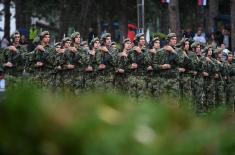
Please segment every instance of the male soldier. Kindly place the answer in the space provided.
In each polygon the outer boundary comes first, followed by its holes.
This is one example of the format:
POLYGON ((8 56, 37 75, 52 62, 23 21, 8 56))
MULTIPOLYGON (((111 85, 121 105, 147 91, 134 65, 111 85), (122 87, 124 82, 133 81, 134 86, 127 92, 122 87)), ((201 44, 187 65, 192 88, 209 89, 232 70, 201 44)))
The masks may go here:
POLYGON ((201 52, 201 46, 199 42, 194 42, 191 46, 192 50, 191 52, 190 50, 188 55, 191 61, 191 73, 190 71, 191 76, 191 80, 192 96, 194 100, 196 110, 200 112, 202 110, 203 104, 202 100, 203 98, 203 77, 201 73, 202 71, 202 60, 203 58, 201 52))
POLYGON ((81 41, 80 37, 80 33, 78 32, 74 32, 71 36, 71 46, 69 49, 70 52, 67 53, 69 53, 69 57, 72 61, 73 59, 73 63, 75 66, 74 79, 72 84, 74 88, 75 94, 77 94, 82 91, 83 88, 84 90, 85 81, 84 76, 82 72, 83 70, 84 72, 85 65, 84 65, 89 49, 89 48, 86 41, 83 41, 80 47, 80 43, 81 41))
POLYGON ((155 37, 151 42, 152 49, 149 50, 146 56, 147 61, 148 61, 149 66, 148 66, 147 70, 146 87, 147 85, 148 94, 155 98, 159 97, 160 94, 159 89, 159 77, 155 71, 152 69, 153 65, 156 54, 160 49, 160 39, 157 37, 155 37))
POLYGON ((158 52, 157 53, 154 61, 153 68, 160 76, 160 88, 161 94, 165 94, 172 95, 177 97, 178 95, 179 85, 178 81, 177 60, 177 52, 175 46, 177 42, 177 38, 175 33, 171 33, 167 35, 167 40, 168 44, 165 46, 158 52))
POLYGON ((128 92, 129 90, 129 94, 133 96, 133 95, 137 98, 137 102, 141 97, 145 96, 146 88, 145 83, 146 85, 145 81, 147 69, 147 61, 145 57, 147 53, 147 50, 145 46, 145 38, 143 33, 139 33, 141 34, 137 34, 135 40, 136 46, 134 46, 132 50, 129 52, 130 70, 130 75, 128 79, 129 87, 128 92))
POLYGON ((3 67, 5 71, 6 74, 16 76, 20 76, 22 74, 23 70, 23 60, 21 54, 23 55, 24 54, 27 52, 25 48, 24 47, 20 45, 20 34, 17 30, 12 36, 13 43, 3 51, 3 67))
POLYGON ((225 86, 224 79, 225 75, 224 70, 225 70, 224 65, 225 65, 225 61, 222 60, 222 53, 223 49, 221 48, 217 48, 215 52, 216 57, 215 64, 217 70, 216 71, 215 78, 214 76, 215 84, 215 100, 216 106, 218 106, 222 104, 223 106, 225 103, 226 99, 225 86))
POLYGON ((127 92, 128 88, 128 83, 129 61, 128 56, 130 51, 132 47, 131 46, 131 40, 129 38, 125 38, 122 44, 122 48, 117 57, 115 73, 115 90, 116 90, 124 94, 127 92))
POLYGON ((53 53, 53 49, 49 44, 50 39, 50 35, 48 31, 44 31, 39 35, 40 39, 40 44, 38 45, 37 46, 33 52, 31 60, 31 64, 34 68, 34 76, 39 83, 40 81, 41 86, 43 86, 47 85, 49 77, 50 77, 50 72, 49 72, 53 67, 53 63, 51 59, 50 54, 53 53))
POLYGON ((111 45, 111 35, 110 33, 106 33, 102 35, 101 40, 101 49, 100 47, 101 55, 101 62, 98 68, 98 74, 96 82, 96 87, 97 89, 101 89, 108 90, 106 89, 112 90, 114 85, 113 86, 114 80, 114 75, 115 61, 117 53, 117 51, 112 48, 111 45))
POLYGON ((233 111, 235 111, 235 107, 234 109, 235 103, 235 96, 234 98, 235 90, 235 63, 233 61, 234 57, 233 59, 233 55, 230 51, 228 54, 227 63, 226 61, 225 66, 226 78, 225 76, 226 86, 225 88, 226 92, 226 101, 227 107, 231 109, 232 107, 233 111))
POLYGON ((99 51, 100 45, 99 38, 93 38, 90 44, 90 48, 91 48, 86 56, 84 64, 85 68, 83 71, 84 77, 84 89, 87 91, 92 91, 94 90, 96 85, 95 84, 97 79, 98 73, 99 68, 98 67, 101 63, 101 51, 99 51))

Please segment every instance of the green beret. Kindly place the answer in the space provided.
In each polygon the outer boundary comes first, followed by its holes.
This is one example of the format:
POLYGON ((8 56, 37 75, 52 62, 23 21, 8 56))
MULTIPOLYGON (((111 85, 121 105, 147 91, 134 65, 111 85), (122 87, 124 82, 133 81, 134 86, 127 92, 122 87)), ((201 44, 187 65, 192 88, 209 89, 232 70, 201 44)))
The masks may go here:
POLYGON ((187 38, 182 38, 180 42, 176 44, 176 47, 179 47, 183 45, 183 43, 188 42, 186 41, 190 42, 191 41, 187 38))
POLYGON ((63 37, 62 43, 64 43, 68 41, 71 41, 71 38, 69 37, 65 37, 64 39, 63 37))
POLYGON ((212 45, 208 45, 203 49, 205 50, 209 50, 207 49, 212 48, 212 45))
POLYGON ((152 39, 153 44, 155 41, 160 41, 159 37, 156 37, 152 39))
POLYGON ((123 40, 123 44, 127 43, 125 42, 130 42, 132 41, 128 38, 127 38, 123 40))
POLYGON ((101 36, 101 40, 103 40, 107 38, 107 37, 111 37, 111 34, 109 33, 105 33, 101 36))
POLYGON ((88 45, 88 42, 86 41, 82 41, 81 46, 88 45))
POLYGON ((173 37, 176 37, 176 34, 174 33, 169 33, 166 38, 168 40, 169 40, 173 37))
POLYGON ((46 35, 50 35, 49 31, 44 31, 40 33, 40 37, 41 39, 46 35))
POLYGON ((223 49, 219 47, 220 48, 215 49, 215 53, 218 54, 223 52, 223 49))
POLYGON ((140 33, 135 36, 135 40, 139 41, 141 36, 142 38, 144 35, 144 33, 140 33))
POLYGON ((99 39, 100 38, 96 37, 92 39, 90 43, 90 46, 93 46, 96 41, 99 41, 99 39))
POLYGON ((54 44, 54 47, 61 46, 61 42, 58 42, 54 44))
POLYGON ((71 34, 71 38, 73 39, 77 37, 75 36, 80 36, 80 33, 79 32, 75 32, 71 34))
POLYGON ((199 42, 195 41, 196 42, 192 43, 191 48, 196 48, 199 44, 201 47, 201 44, 199 42))

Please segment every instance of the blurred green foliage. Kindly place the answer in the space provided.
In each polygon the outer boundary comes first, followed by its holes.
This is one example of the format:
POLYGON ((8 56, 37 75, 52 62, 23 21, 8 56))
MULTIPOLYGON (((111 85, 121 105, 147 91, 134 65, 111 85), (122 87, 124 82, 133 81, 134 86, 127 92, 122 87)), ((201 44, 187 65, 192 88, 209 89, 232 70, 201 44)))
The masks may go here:
POLYGON ((206 115, 196 115, 189 107, 190 103, 186 103, 186 106, 179 106, 179 102, 172 98, 164 97, 159 101, 146 100, 141 103, 137 103, 125 96, 121 96, 117 94, 101 93, 102 92, 84 94, 77 96, 67 93, 57 93, 44 89, 39 89, 30 85, 24 84, 9 90, 6 94, 6 100, 0 106, 0 154, 7 155, 101 155, 204 155, 210 155, 215 154, 224 155, 235 154, 235 133, 234 114, 228 113, 222 109, 206 115))

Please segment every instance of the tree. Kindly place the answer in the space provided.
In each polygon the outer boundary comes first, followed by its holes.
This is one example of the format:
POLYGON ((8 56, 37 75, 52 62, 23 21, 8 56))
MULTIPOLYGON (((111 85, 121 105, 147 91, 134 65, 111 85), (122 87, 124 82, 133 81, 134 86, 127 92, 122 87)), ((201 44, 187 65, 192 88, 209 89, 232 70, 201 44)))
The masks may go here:
POLYGON ((170 28, 171 32, 173 32, 177 34, 179 37, 180 28, 180 24, 179 9, 179 4, 178 0, 171 0, 168 7, 169 11, 169 16, 170 28))
POLYGON ((209 0, 209 10, 208 23, 207 30, 208 32, 212 32, 213 28, 214 30, 215 22, 215 17, 217 17, 219 12, 219 0, 209 0))
POLYGON ((232 51, 234 51, 235 49, 235 0, 231 0, 231 34, 232 42, 231 40, 232 47, 232 51))
POLYGON ((11 1, 9 0, 4 0, 4 9, 5 17, 4 30, 4 34, 8 39, 10 36, 10 15, 11 17, 10 10, 10 5, 11 1))

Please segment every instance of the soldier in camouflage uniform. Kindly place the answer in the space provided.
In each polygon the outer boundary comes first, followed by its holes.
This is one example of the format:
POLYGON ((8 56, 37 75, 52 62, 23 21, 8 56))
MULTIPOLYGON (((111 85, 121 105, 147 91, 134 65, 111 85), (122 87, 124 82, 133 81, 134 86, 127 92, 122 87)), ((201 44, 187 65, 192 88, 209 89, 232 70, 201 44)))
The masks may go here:
POLYGON ((215 106, 215 100, 214 81, 214 77, 216 73, 215 59, 212 56, 213 53, 212 46, 211 47, 210 45, 205 48, 205 56, 202 63, 202 67, 203 83, 203 98, 202 102, 203 106, 203 109, 207 111, 208 110, 209 110, 215 106))
POLYGON ((225 70, 224 65, 225 67, 225 63, 222 59, 222 50, 223 52, 222 48, 217 48, 215 52, 216 58, 215 64, 216 68, 215 83, 215 102, 216 106, 218 106, 222 104, 223 105, 225 105, 226 98, 225 87, 225 83, 224 79, 225 75, 224 70, 225 70))
POLYGON ((87 54, 85 58, 85 62, 84 63, 85 69, 83 70, 84 80, 84 90, 88 91, 92 91, 94 90, 96 85, 95 85, 98 74, 98 67, 101 63, 101 56, 100 45, 99 38, 93 38, 90 44, 91 49, 87 54))
POLYGON ((96 77, 96 81, 95 85, 96 89, 109 90, 113 90, 114 84, 114 76, 115 62, 118 52, 114 49, 111 46, 111 34, 107 33, 106 33, 102 35, 101 40, 101 46, 100 50, 101 54, 101 59, 100 57, 101 62, 98 67, 98 73, 96 77))
POLYGON ((31 66, 33 69, 33 75, 37 83, 42 86, 46 86, 51 75, 51 69, 53 69, 53 63, 54 63, 50 56, 50 53, 52 53, 54 49, 49 45, 50 37, 50 35, 48 31, 42 31, 40 35, 40 43, 35 49, 32 53, 30 58, 31 62, 30 61, 31 66))
POLYGON ((177 40, 176 34, 172 33, 171 33, 167 35, 167 38, 168 44, 161 49, 159 50, 161 51, 157 52, 156 57, 154 61, 153 68, 157 73, 160 77, 160 83, 159 90, 161 95, 167 94, 175 97, 179 97, 178 93, 179 87, 178 77, 177 64, 177 50, 175 47, 177 40))
POLYGON ((149 95, 154 98, 158 98, 160 94, 159 87, 160 82, 160 78, 156 71, 154 70, 153 69, 153 65, 156 55, 156 54, 160 49, 160 39, 157 37, 156 37, 151 41, 152 49, 148 50, 146 57, 148 64, 147 72, 146 85, 148 91, 148 95, 149 95))
POLYGON ((23 56, 26 52, 26 48, 21 45, 20 44, 20 34, 17 30, 13 35, 12 37, 13 43, 3 51, 3 67, 6 75, 21 76, 23 71, 23 61, 22 54, 23 56))
POLYGON ((135 38, 136 44, 129 53, 130 70, 130 74, 128 78, 129 87, 128 85, 128 91, 130 95, 137 98, 137 101, 139 101, 139 99, 143 99, 144 96, 147 91, 146 88, 146 81, 145 83, 147 68, 147 62, 145 57, 147 53, 147 49, 145 46, 145 38, 143 33, 141 33, 136 35, 136 40, 135 38))
POLYGON ((115 90, 120 92, 124 94, 127 92, 128 88, 128 84, 129 68, 129 58, 128 60, 129 51, 130 51, 132 47, 131 44, 131 40, 128 38, 126 38, 123 42, 121 51, 120 52, 117 57, 115 73, 115 90))
POLYGON ((190 100, 191 96, 192 98, 191 81, 191 76, 190 72, 191 66, 191 61, 188 55, 189 53, 190 43, 188 38, 183 38, 180 42, 180 44, 181 48, 179 49, 177 55, 178 53, 178 62, 179 80, 179 87, 180 95, 181 99, 186 98, 190 100))

